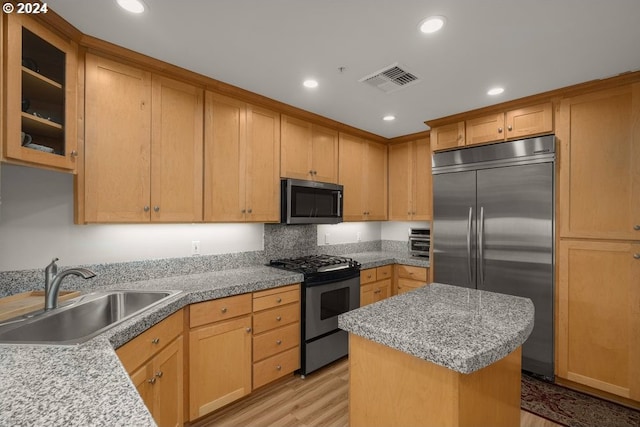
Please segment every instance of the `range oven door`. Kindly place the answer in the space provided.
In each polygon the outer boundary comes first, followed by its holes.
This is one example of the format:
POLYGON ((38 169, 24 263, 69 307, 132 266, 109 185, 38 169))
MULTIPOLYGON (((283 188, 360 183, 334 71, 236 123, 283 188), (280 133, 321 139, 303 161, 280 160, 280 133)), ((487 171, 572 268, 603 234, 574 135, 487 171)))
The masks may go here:
POLYGON ((357 277, 345 279, 339 281, 305 287, 305 341, 309 341, 315 338, 333 331, 338 330, 338 315, 349 311, 358 308, 360 304, 360 280, 358 275, 357 277))

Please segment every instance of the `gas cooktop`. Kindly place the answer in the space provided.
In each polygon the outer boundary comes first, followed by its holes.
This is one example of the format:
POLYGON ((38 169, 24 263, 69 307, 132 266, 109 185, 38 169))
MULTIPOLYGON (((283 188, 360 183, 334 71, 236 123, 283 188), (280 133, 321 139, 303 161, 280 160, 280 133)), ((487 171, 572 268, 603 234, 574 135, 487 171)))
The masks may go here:
POLYGON ((317 280, 325 280, 339 276, 351 275, 359 274, 360 267, 360 263, 350 258, 346 257, 330 255, 310 255, 296 258, 287 258, 271 260, 269 264, 270 266, 290 271, 294 271, 304 274, 306 282, 317 280))

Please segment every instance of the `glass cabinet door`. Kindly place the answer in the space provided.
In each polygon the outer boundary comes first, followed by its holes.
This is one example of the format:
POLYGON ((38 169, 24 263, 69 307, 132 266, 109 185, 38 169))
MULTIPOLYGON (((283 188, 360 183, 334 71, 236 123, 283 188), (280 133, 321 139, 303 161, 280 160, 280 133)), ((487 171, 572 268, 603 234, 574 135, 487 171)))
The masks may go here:
POLYGON ((40 165, 75 172, 77 152, 76 98, 77 72, 77 49, 75 43, 66 40, 36 22, 30 17, 13 14, 7 15, 5 39, 6 59, 6 128, 4 158, 18 163, 40 165))

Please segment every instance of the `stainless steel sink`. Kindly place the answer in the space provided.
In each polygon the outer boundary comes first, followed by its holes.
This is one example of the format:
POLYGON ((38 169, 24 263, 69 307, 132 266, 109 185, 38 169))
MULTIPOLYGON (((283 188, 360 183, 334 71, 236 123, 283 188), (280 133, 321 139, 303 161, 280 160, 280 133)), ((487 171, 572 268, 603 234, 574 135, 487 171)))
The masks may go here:
POLYGON ((20 343, 70 345, 81 343, 150 308, 179 293, 181 291, 110 291, 92 293, 69 300, 62 307, 49 311, 41 311, 0 323, 0 343, 20 343))

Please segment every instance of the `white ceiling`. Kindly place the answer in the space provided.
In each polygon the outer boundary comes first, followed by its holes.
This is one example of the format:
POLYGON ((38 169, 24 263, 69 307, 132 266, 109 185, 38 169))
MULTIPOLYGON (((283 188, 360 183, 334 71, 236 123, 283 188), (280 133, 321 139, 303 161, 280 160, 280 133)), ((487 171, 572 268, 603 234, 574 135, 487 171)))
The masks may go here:
POLYGON ((640 0, 246 0, 144 0, 149 9, 142 16, 123 12, 113 0, 47 0, 48 6, 84 33, 297 107, 385 137, 392 137, 428 130, 425 121, 578 83, 640 69, 640 0), (361 78, 397 61, 423 80, 419 83, 389 94, 357 81, 361 78), (448 23, 440 33, 428 35, 417 32, 418 23, 428 15, 445 15, 448 23), (320 87, 312 90, 302 87, 302 80, 309 77, 317 78, 320 87), (490 98, 485 92, 494 85, 504 86, 505 93, 490 98), (398 117, 394 122, 383 122, 382 117, 388 113, 398 117))

